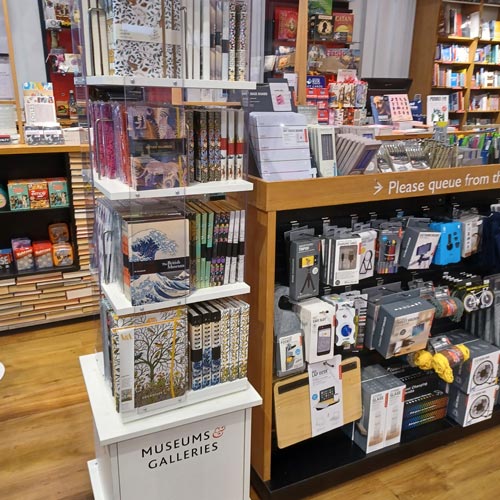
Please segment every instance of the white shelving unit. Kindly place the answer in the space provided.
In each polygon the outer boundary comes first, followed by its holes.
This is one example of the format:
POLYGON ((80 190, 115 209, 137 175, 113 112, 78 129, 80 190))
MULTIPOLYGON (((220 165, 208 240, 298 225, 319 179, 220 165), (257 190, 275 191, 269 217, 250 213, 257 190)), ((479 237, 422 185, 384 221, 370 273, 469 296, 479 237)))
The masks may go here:
POLYGON ((95 500, 158 498, 158 491, 168 491, 171 498, 202 498, 206 500, 248 498, 250 479, 250 444, 251 408, 261 404, 261 398, 245 379, 246 386, 237 392, 189 405, 131 422, 123 422, 114 409, 114 402, 99 367, 102 352, 81 357, 80 362, 93 414, 96 446, 96 459, 87 462, 95 500), (188 481, 196 477, 198 481, 188 481))
POLYGON ((214 287, 208 287, 193 291, 190 295, 176 299, 155 303, 137 306, 133 306, 124 294, 120 287, 117 283, 110 283, 108 284, 102 284, 102 290, 106 297, 110 302, 116 314, 121 315, 135 314, 155 311, 171 307, 175 307, 198 302, 246 294, 250 293, 250 286, 245 283, 238 283, 225 285, 214 287))
POLYGON ((144 190, 138 191, 115 179, 109 179, 104 177, 98 178, 98 174, 94 173, 94 186, 110 200, 152 199, 153 198, 176 197, 235 192, 244 192, 253 190, 253 184, 245 180, 234 180, 223 182, 219 182, 196 183, 186 187, 144 190))

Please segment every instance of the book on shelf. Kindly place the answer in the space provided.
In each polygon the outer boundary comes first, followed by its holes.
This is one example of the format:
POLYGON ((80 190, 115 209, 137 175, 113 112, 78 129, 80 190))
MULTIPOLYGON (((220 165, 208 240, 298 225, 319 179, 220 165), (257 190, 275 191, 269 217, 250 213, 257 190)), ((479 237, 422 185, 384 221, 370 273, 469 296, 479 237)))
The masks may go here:
MULTIPOLYGON (((141 3, 124 0, 111 0, 104 2, 104 10, 95 8, 102 3, 95 0, 83 0, 82 7, 84 13, 81 17, 84 45, 88 48, 85 60, 88 75, 101 76, 140 76, 156 78, 193 79, 244 81, 248 76, 248 63, 247 56, 249 29, 249 6, 247 0, 150 0, 146 10, 141 3)), ((293 28, 293 22, 288 21, 289 28, 293 28)))

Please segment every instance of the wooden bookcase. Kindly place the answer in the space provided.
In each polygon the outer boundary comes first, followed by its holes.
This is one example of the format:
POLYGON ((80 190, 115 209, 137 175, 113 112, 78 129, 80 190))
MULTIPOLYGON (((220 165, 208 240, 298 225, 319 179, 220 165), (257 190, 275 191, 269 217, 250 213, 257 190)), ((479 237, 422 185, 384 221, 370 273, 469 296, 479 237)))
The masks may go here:
POLYGON ((278 230, 284 220, 300 220, 305 212, 314 210, 314 217, 352 213, 365 214, 384 205, 394 207, 405 204, 411 208, 440 197, 440 203, 449 202, 456 197, 495 202, 500 193, 500 165, 480 166, 360 176, 351 176, 279 182, 267 182, 257 178, 251 178, 255 189, 249 194, 248 211, 247 241, 254 244, 247 245, 247 280, 251 287, 249 298, 251 315, 249 353, 249 380, 263 398, 263 405, 253 410, 252 431, 252 479, 254 487, 262 498, 290 499, 303 497, 429 449, 500 423, 500 411, 496 411, 492 419, 481 424, 463 428, 445 421, 426 425, 408 432, 400 444, 367 456, 339 430, 297 444, 279 451, 273 441, 273 401, 274 369, 273 338, 275 273, 277 268, 285 265, 277 254, 278 230), (397 182, 406 184, 423 183, 423 190, 416 192, 403 192, 393 187, 397 182), (460 178, 459 187, 446 187, 441 181, 460 178), (437 185, 443 187, 437 191, 430 188, 437 185))
POLYGON ((450 112, 450 119, 458 120, 459 129, 463 129, 475 117, 491 117, 493 123, 500 123, 500 111, 469 110, 473 97, 479 93, 488 93, 500 96, 500 87, 486 87, 480 88, 473 84, 473 76, 481 67, 500 71, 500 64, 474 63, 474 57, 478 47, 488 45, 500 45, 500 40, 483 40, 479 38, 469 38, 450 35, 446 36, 439 33, 440 11, 447 5, 461 7, 462 17, 478 12, 480 17, 500 19, 500 5, 490 4, 485 0, 475 3, 444 0, 417 0, 409 75, 413 81, 409 95, 421 94, 423 99, 424 113, 426 112, 426 97, 432 94, 437 95, 442 94, 447 95, 453 92, 463 91, 464 110, 450 112), (433 74, 435 62, 442 67, 461 69, 465 69, 466 75, 466 84, 462 87, 433 86, 433 74), (435 61, 436 48, 438 44, 453 44, 469 47, 469 60, 465 62, 453 62, 435 61))
POLYGON ((24 211, 17 212, 9 211, 0 212, 0 219, 3 231, 2 243, 7 245, 11 237, 30 236, 35 239, 47 239, 47 224, 61 220, 69 221, 72 231, 72 241, 74 249, 74 265, 67 268, 52 268, 42 271, 27 271, 22 273, 0 274, 0 331, 77 318, 98 313, 98 294, 95 289, 90 269, 90 247, 89 242, 92 232, 93 208, 86 203, 86 191, 89 185, 86 179, 86 170, 90 169, 88 150, 79 146, 43 146, 7 145, 0 147, 0 161, 5 172, 0 171, 0 179, 5 180, 26 177, 34 178, 43 176, 50 177, 62 176, 67 177, 71 192, 71 205, 67 208, 24 211))

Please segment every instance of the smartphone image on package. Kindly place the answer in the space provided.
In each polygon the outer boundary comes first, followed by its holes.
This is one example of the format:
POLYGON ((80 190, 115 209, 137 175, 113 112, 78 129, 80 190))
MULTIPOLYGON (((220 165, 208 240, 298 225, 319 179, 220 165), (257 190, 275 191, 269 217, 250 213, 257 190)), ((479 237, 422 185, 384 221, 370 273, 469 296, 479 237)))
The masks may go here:
POLYGON ((323 325, 318 327, 317 350, 317 356, 321 356, 325 355, 329 353, 331 349, 331 341, 332 329, 331 325, 323 325))

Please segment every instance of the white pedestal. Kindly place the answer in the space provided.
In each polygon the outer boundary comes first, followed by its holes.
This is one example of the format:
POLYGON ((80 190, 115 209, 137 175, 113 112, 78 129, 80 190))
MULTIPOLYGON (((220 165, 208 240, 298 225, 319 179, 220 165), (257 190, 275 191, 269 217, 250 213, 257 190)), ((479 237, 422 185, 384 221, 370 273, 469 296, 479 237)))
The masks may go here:
POLYGON ((248 500, 250 484, 250 449, 251 407, 261 404, 261 398, 250 385, 246 390, 124 424, 113 407, 113 400, 98 368, 96 354, 80 357, 81 364, 94 418, 96 460, 88 462, 94 496, 98 500, 177 500, 181 499, 226 500, 248 500))

